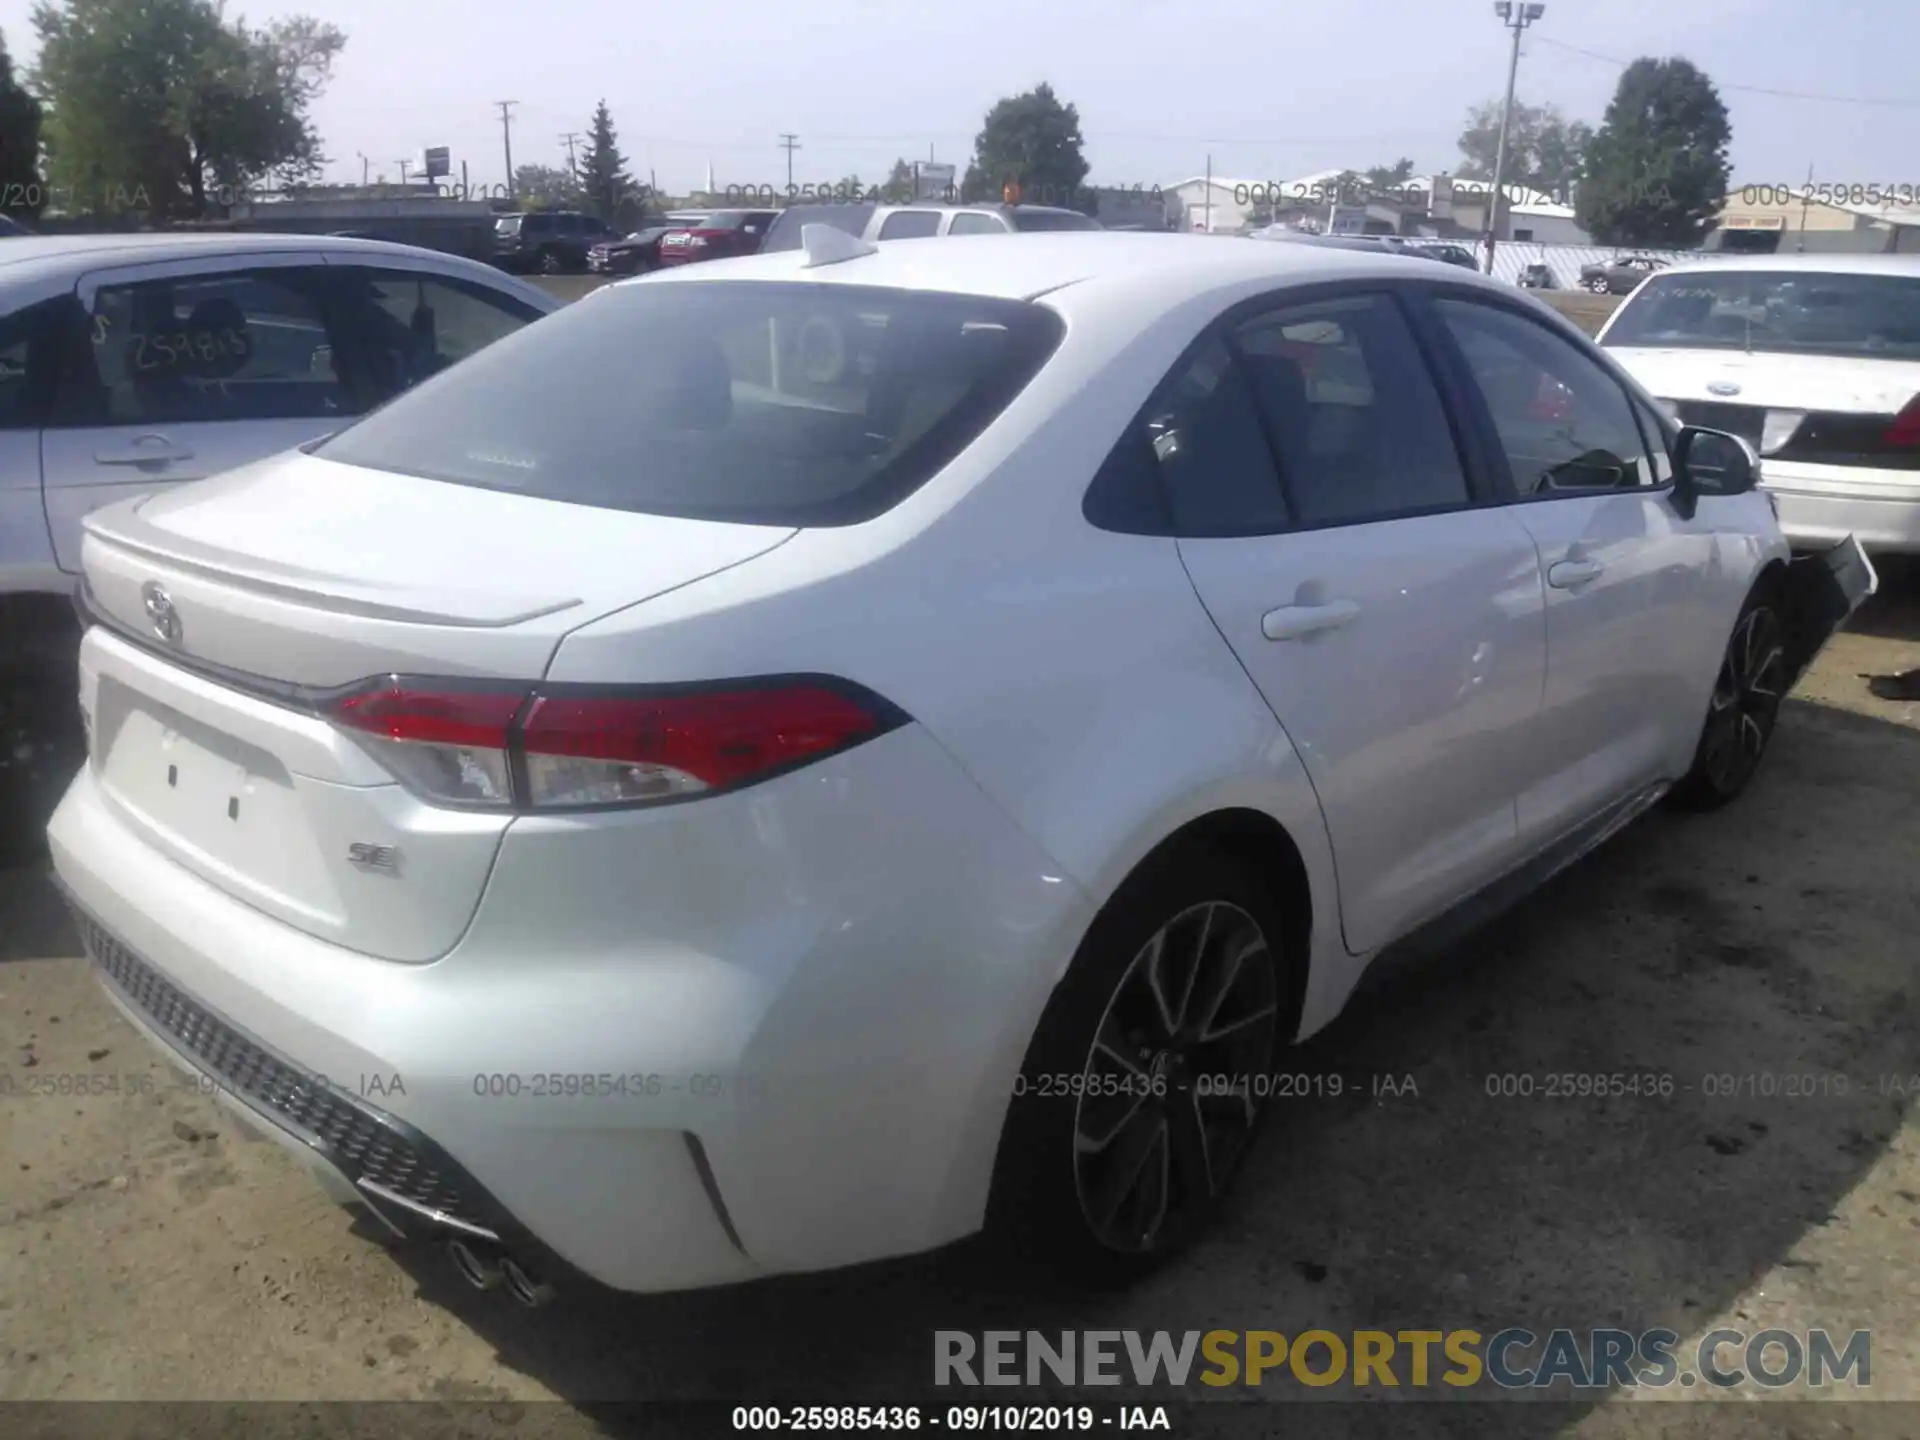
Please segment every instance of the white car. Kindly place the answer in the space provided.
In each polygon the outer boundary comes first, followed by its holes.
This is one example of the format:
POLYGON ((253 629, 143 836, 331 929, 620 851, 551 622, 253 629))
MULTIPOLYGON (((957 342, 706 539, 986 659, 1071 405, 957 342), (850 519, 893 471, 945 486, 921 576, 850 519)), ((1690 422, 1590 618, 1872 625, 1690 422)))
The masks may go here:
POLYGON ((0 248, 0 847, 44 821, 81 757, 73 656, 78 643, 70 596, 79 570, 82 517, 90 510, 127 496, 202 478, 321 437, 429 375, 560 307, 546 292, 475 261, 405 245, 313 235, 155 233, 16 237, 0 248))
POLYGON ((1615 312, 1598 338, 1613 356, 1684 421, 1738 434, 1755 446, 1762 458, 1761 484, 1775 497, 1782 527, 1795 545, 1828 544, 1852 534, 1869 550, 1920 554, 1920 256, 1882 255, 1733 256, 1671 268, 1648 280, 1615 312))
POLYGON ((92 753, 50 826, 55 864, 109 993, 136 1025, 396 1232, 444 1236, 469 1278, 538 1303, 570 1269, 627 1291, 694 1287, 920 1251, 991 1226, 1051 1265, 1124 1274, 1195 1235, 1234 1175, 1284 1047, 1334 1018, 1372 958, 1559 869, 1671 790, 1701 806, 1731 800, 1754 773, 1793 675, 1874 581, 1857 549, 1793 564, 1740 441, 1667 428, 1650 400, 1577 331, 1513 289, 1448 267, 1329 249, 1092 232, 878 247, 820 225, 800 249, 611 285, 304 452, 88 519, 82 689, 92 753))

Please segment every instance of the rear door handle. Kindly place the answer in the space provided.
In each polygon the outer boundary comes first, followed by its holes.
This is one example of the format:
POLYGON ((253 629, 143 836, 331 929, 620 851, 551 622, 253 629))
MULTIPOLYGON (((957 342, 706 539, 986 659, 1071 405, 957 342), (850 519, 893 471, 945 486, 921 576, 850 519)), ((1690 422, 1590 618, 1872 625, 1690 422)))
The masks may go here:
POLYGON ((1318 605, 1295 605, 1278 608, 1265 614, 1262 620, 1262 633, 1268 640, 1279 641, 1296 639, 1342 627, 1354 620, 1360 613, 1360 604, 1351 600, 1337 600, 1318 605))
POLYGON ((1604 567, 1600 562, 1588 559, 1569 559, 1556 563, 1548 569, 1547 576, 1549 586, 1560 589, 1575 589, 1597 578, 1603 573, 1604 567))
POLYGON ((176 445, 163 435, 150 434, 137 437, 124 448, 116 451, 95 451, 94 462, 103 465, 125 466, 184 461, 193 459, 193 451, 176 445))

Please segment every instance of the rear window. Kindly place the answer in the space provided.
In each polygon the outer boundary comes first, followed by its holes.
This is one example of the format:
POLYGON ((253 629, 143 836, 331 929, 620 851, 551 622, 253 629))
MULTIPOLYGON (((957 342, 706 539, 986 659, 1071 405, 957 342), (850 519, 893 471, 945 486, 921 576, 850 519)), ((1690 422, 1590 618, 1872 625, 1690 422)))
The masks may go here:
POLYGON ((498 217, 494 222, 496 233, 503 236, 516 234, 520 231, 525 217, 520 215, 498 217))
POLYGON ((720 211, 707 216, 702 223, 703 228, 718 230, 736 230, 741 228, 751 220, 751 212, 741 211, 720 211))
POLYGON ((1059 211, 1016 211, 1011 216, 1014 228, 1018 231, 1084 231, 1101 229, 1100 223, 1089 217, 1075 212, 1059 211))
POLYGON ((1655 275, 1617 314, 1603 341, 1609 347, 1642 346, 1742 350, 1869 358, 1920 359, 1920 277, 1875 274, 1730 270, 1723 272, 1655 275))
POLYGON ((762 247, 762 253, 801 249, 802 245, 802 227, 807 224, 822 223, 828 224, 856 237, 862 236, 876 208, 873 204, 797 205, 782 211, 769 229, 762 247))
POLYGON ((561 501, 654 514, 761 524, 823 526, 857 523, 889 509, 961 453, 1031 379, 1057 346, 1064 327, 1052 311, 1026 302, 846 285, 705 281, 617 286, 502 340, 338 433, 313 453, 337 462, 561 501))

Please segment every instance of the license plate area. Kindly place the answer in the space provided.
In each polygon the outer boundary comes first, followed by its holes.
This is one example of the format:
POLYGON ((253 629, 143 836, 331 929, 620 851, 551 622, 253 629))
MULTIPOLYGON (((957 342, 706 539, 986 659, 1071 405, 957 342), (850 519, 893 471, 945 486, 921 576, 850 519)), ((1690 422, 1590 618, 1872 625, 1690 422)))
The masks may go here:
POLYGON ((94 706, 95 771, 102 789, 142 826, 153 843, 214 882, 309 911, 314 897, 301 894, 319 859, 293 775, 269 752, 102 674, 94 706))

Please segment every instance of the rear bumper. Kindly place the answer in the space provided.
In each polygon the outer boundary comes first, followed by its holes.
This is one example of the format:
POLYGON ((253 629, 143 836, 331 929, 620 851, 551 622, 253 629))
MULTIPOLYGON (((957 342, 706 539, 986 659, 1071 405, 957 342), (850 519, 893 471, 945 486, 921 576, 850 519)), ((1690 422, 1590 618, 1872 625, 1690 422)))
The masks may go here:
POLYGON ((57 872, 79 909, 104 984, 140 1027, 302 1156, 337 1198, 357 1200, 404 1234, 490 1234, 624 1290, 675 1290, 910 1253, 956 1239, 979 1227, 1010 1087, 1037 1016, 1091 914, 1088 902, 916 726, 737 795, 594 823, 515 822, 468 935, 446 959, 423 966, 376 961, 305 934, 230 897, 160 854, 127 827, 88 769, 74 782, 49 831, 57 872))
POLYGON ((1912 471, 1877 471, 1857 468, 1762 461, 1762 485, 1776 500, 1782 530, 1796 546, 1829 546, 1853 535, 1869 551, 1888 553, 1920 553, 1920 475, 1912 471))

